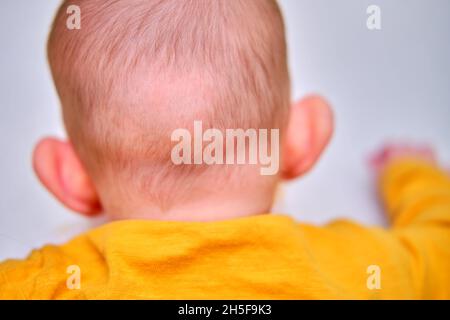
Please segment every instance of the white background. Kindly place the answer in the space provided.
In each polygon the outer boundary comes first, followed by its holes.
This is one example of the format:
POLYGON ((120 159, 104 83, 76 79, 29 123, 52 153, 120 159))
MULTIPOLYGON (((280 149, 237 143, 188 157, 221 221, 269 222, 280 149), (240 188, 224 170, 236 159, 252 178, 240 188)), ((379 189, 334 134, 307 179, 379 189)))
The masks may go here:
MULTIPOLYGON (((286 19, 294 94, 296 98, 311 92, 323 93, 330 100, 336 113, 337 129, 332 144, 314 171, 306 177, 286 187, 282 209, 302 221, 321 223, 337 218, 350 218, 363 223, 384 224, 383 215, 377 204, 372 181, 365 162, 368 154, 384 142, 394 139, 431 142, 439 151, 442 160, 450 164, 450 2, 446 0, 375 0, 371 1, 359 0, 281 0, 286 19), (369 31, 366 27, 366 9, 372 3, 382 8, 382 31, 369 31)), ((48 242, 59 243, 87 228, 92 222, 75 215, 62 208, 38 183, 31 170, 31 154, 33 146, 40 137, 47 135, 64 136, 60 119, 58 103, 45 60, 45 43, 52 18, 59 0, 1 0, 0 5, 0 147, 0 260, 13 257, 24 257, 29 250, 48 242)))

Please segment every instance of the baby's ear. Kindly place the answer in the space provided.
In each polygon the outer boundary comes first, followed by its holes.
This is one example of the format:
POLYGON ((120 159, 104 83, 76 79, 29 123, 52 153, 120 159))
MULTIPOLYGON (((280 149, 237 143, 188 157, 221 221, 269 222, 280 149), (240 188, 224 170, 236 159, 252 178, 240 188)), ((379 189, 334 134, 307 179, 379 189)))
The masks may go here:
POLYGON ((70 209, 87 216, 93 216, 99 214, 102 210, 98 196, 93 184, 72 146, 69 142, 62 141, 52 138, 45 138, 39 142, 35 148, 33 155, 33 166, 36 174, 44 186, 61 202, 70 209))
POLYGON ((285 179, 293 179, 302 175, 311 169, 320 157, 323 151, 328 144, 334 131, 334 117, 329 105, 321 96, 310 96, 292 105, 289 122, 282 150, 282 177, 285 179))

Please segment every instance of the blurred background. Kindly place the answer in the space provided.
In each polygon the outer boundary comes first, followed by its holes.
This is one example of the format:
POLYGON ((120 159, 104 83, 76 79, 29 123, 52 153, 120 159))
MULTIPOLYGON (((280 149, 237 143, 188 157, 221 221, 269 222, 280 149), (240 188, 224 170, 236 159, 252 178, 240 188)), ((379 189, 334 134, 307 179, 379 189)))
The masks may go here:
MULTIPOLYGON (((385 221, 377 200, 372 177, 367 165, 367 159, 371 152, 387 141, 415 141, 429 143, 436 147, 443 163, 450 164, 450 0, 341 0, 279 0, 286 19, 294 99, 309 93, 321 93, 333 104, 336 115, 336 132, 330 147, 314 170, 305 177, 284 187, 283 196, 276 210, 291 214, 301 221, 320 224, 334 219, 349 218, 365 224, 384 225, 385 221), (365 25, 369 15, 365 12, 370 4, 381 7, 381 30, 370 31, 365 25)), ((40 186, 32 171, 31 156, 34 144, 42 137, 48 135, 64 136, 59 109, 59 105, 47 66, 45 51, 47 34, 59 1, 1 0, 0 5, 0 141, 0 259, 24 257, 30 250, 46 243, 61 243, 102 220, 89 221, 66 210, 40 186)))

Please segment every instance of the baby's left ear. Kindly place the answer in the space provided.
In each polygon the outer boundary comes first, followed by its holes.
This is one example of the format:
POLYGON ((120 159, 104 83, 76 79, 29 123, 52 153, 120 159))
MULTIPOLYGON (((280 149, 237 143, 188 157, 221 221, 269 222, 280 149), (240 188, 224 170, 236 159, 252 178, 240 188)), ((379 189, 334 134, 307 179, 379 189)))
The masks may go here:
POLYGON ((292 105, 289 122, 282 150, 282 178, 287 179, 293 179, 302 175, 311 169, 318 160, 331 138, 334 131, 334 119, 332 111, 326 100, 319 96, 310 96, 292 105))
POLYGON ((102 210, 98 195, 91 180, 70 143, 52 138, 45 138, 39 142, 35 148, 33 155, 33 166, 36 174, 44 186, 62 203, 70 209, 87 216, 93 216, 99 214, 102 210))

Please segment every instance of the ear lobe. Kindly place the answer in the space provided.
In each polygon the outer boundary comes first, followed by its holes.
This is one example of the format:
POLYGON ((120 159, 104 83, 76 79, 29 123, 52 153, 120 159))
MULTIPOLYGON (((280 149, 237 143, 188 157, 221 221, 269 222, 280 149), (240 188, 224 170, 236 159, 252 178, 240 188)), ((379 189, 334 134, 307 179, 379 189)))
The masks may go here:
POLYGON ((319 159, 323 151, 328 144, 334 131, 334 120, 333 114, 329 105, 324 99, 319 96, 310 96, 293 105, 291 111, 290 118, 283 148, 283 156, 282 177, 285 179, 293 179, 298 177, 310 170, 319 159))
POLYGON ((70 143, 51 138, 47 138, 40 141, 35 148, 33 155, 33 166, 36 174, 44 186, 61 202, 68 208, 84 215, 91 216, 101 213, 101 206, 94 186, 70 143))

